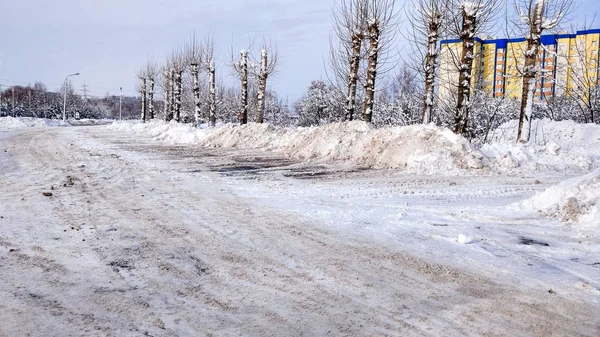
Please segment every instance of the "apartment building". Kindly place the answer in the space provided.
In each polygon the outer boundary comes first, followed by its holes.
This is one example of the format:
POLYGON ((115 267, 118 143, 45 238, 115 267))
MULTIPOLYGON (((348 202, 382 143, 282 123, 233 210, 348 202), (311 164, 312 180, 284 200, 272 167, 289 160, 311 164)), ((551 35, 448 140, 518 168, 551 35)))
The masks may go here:
MULTIPOLYGON (((600 83, 598 56, 600 49, 600 29, 578 31, 574 34, 567 34, 545 35, 541 37, 542 47, 538 54, 537 63, 542 70, 536 84, 535 101, 540 102, 549 100, 558 95, 573 95, 577 93, 577 97, 584 97, 579 94, 599 85, 600 83)), ((472 90, 480 89, 490 97, 496 97, 521 98, 522 80, 520 73, 524 63, 524 55, 527 45, 525 38, 507 39, 487 39, 476 38, 474 50, 475 56, 472 72, 472 90)), ((438 85, 438 95, 440 99, 451 100, 456 97, 456 93, 459 75, 458 66, 462 43, 459 39, 442 41, 441 46, 438 85)))

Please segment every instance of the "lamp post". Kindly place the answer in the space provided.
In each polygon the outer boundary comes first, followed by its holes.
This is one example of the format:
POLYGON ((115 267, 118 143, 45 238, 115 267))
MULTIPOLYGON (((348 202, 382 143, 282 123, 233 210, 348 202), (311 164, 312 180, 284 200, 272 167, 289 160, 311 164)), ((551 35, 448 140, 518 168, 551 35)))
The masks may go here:
POLYGON ((79 73, 73 73, 75 74, 71 74, 66 77, 64 83, 64 95, 63 114, 63 122, 66 122, 66 108, 67 90, 67 82, 69 77, 79 75, 79 73))

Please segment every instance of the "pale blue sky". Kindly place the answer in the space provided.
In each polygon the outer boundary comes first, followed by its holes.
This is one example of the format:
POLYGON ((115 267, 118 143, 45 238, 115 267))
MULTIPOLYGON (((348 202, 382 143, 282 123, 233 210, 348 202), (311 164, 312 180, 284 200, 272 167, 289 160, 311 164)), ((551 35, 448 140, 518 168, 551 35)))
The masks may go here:
MULTIPOLYGON (((262 36, 277 42, 281 60, 278 72, 269 85, 284 98, 288 95, 292 99, 299 98, 313 79, 326 79, 323 60, 327 57, 331 24, 331 10, 334 0, 158 0, 20 0, 16 1, 0 0, 0 82, 3 86, 17 84, 25 85, 40 80, 47 84, 49 90, 58 90, 65 76, 73 72, 80 72, 81 76, 73 78, 73 84, 80 90, 84 79, 92 95, 117 94, 121 85, 125 94, 134 95, 135 70, 150 57, 161 62, 173 46, 183 44, 194 30, 199 38, 212 32, 216 45, 218 58, 224 63, 228 60, 231 47, 238 50, 246 47, 249 35, 262 40, 262 36)), ((582 0, 570 23, 581 27, 587 15, 588 22, 600 8, 600 0, 582 0)), ((229 82, 230 71, 222 63, 219 70, 222 78, 229 82)), ((404 1, 398 0, 397 5, 401 6, 404 1)))

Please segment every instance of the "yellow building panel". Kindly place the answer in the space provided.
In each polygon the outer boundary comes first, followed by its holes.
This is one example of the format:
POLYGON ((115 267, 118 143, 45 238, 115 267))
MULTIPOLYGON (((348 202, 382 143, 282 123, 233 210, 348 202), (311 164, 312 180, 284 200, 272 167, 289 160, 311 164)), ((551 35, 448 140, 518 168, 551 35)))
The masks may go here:
MULTIPOLYGON (((535 96, 537 101, 547 100, 557 95, 563 95, 583 91, 600 84, 600 29, 576 32, 572 34, 549 35, 542 37, 542 43, 547 44, 538 52, 537 59, 541 72, 536 79, 536 91, 535 96)), ((522 72, 527 44, 525 38, 481 41, 477 40, 475 45, 471 87, 473 91, 481 89, 492 97, 504 97, 516 99, 520 99, 522 88, 522 72)), ((463 44, 457 40, 442 42, 440 61, 439 89, 440 97, 444 96, 450 99, 455 96, 459 77, 457 63, 463 44)))

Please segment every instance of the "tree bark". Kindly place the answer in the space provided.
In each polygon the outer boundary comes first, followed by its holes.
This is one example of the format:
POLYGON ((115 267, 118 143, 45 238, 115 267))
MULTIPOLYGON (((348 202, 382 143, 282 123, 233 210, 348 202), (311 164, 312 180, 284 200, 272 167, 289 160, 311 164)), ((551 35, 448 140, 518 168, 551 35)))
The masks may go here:
POLYGON ((520 113, 517 141, 521 143, 528 142, 530 138, 531 121, 533 110, 533 103, 536 85, 536 78, 539 71, 537 63, 537 58, 541 43, 542 25, 544 5, 544 0, 538 0, 534 8, 534 17, 530 24, 530 32, 527 41, 527 49, 525 53, 525 62, 522 74, 523 81, 522 86, 520 113))
POLYGON ((211 58, 209 61, 209 66, 208 70, 209 76, 209 120, 210 126, 214 127, 216 124, 216 84, 215 67, 214 62, 211 58))
POLYGON ((370 42, 368 59, 367 76, 365 88, 365 98, 363 114, 363 120, 370 123, 372 120, 372 116, 375 92, 375 83, 377 71, 377 66, 379 50, 379 36, 380 32, 379 27, 379 21, 375 19, 368 24, 370 42))
POLYGON ((267 64, 268 58, 267 52, 264 48, 261 52, 261 67, 258 79, 259 81, 258 85, 257 100, 258 105, 256 115, 256 123, 264 123, 265 101, 266 85, 268 74, 267 64))
POLYGON ((196 127, 200 127, 201 123, 201 104, 200 99, 199 76, 199 66, 196 62, 191 65, 191 70, 193 81, 193 85, 194 107, 194 111, 195 121, 196 127))
POLYGON ((352 52, 350 60, 350 69, 348 80, 348 87, 346 101, 345 114, 344 119, 348 121, 353 121, 354 115, 356 108, 356 97, 358 76, 358 72, 360 64, 360 56, 362 41, 362 34, 354 34, 352 37, 352 52))
POLYGON ((180 70, 175 70, 175 77, 174 100, 174 119, 178 122, 182 121, 181 120, 181 107, 182 101, 181 103, 182 87, 182 71, 180 70))
POLYGON ((472 68, 474 57, 474 47, 475 43, 474 39, 477 15, 473 12, 468 12, 463 5, 462 12, 462 28, 460 38, 462 41, 462 48, 460 60, 459 79, 458 88, 457 103, 455 115, 455 133, 462 135, 467 127, 470 104, 472 68))
POLYGON ((164 73, 164 116, 166 122, 170 122, 173 118, 173 113, 171 104, 172 82, 172 72, 169 70, 165 70, 164 73))
POLYGON ((436 72, 436 65, 438 54, 438 40, 441 21, 441 14, 437 12, 430 13, 431 17, 430 18, 428 30, 428 40, 427 51, 425 60, 424 79, 425 77, 424 92, 424 97, 422 119, 422 123, 426 124, 431 122, 434 100, 434 95, 436 72))
POLYGON ((155 118, 154 107, 154 94, 155 82, 154 77, 149 77, 149 81, 148 102, 148 117, 149 119, 153 119, 155 118))
POLYGON ((146 79, 144 78, 140 80, 142 80, 142 85, 140 89, 141 97, 141 121, 145 123, 147 111, 147 107, 146 102, 147 104, 147 99, 146 94, 147 96, 146 89, 146 79))
POLYGON ((241 112, 239 116, 239 120, 240 124, 247 124, 248 106, 248 62, 247 64, 248 58, 248 53, 245 49, 240 52, 241 56, 240 66, 241 74, 241 102, 242 106, 241 108, 241 112))

